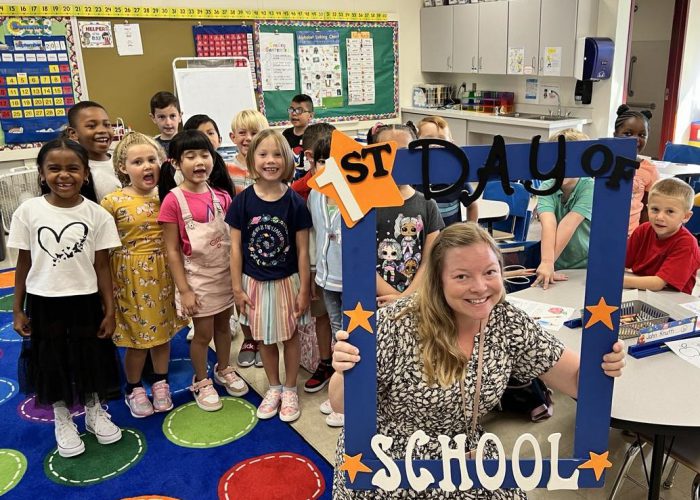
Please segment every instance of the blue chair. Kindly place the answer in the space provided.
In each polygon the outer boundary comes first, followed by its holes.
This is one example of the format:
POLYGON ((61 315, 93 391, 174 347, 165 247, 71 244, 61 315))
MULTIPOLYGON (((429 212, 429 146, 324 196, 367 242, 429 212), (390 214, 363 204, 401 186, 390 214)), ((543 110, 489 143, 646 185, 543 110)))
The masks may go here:
MULTIPOLYGON (((700 147, 698 147, 682 144, 675 144, 668 142, 665 147, 663 157, 663 161, 667 161, 675 163, 681 163, 700 164, 700 147)), ((692 233, 696 235, 700 235, 700 207, 692 207, 693 215, 689 222, 686 224, 686 228, 692 233)), ((687 180, 696 193, 700 192, 700 177, 692 177, 687 180)))
POLYGON ((522 184, 516 183, 509 183, 515 192, 511 195, 506 195, 503 191, 500 181, 491 181, 486 184, 483 194, 484 199, 506 202, 509 206, 509 216, 506 220, 493 223, 494 237, 498 239, 505 239, 514 242, 522 242, 526 241, 532 215, 532 211, 529 209, 530 195, 522 184))

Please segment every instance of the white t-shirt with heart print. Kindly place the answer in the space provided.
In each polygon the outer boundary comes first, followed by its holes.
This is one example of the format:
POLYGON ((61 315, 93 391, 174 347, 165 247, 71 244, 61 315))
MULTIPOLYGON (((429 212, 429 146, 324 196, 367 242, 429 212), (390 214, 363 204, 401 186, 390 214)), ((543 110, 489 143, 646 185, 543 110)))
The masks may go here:
POLYGON ((103 208, 94 202, 84 199, 79 205, 69 208, 61 208, 52 205, 43 196, 27 200, 13 213, 7 247, 30 251, 32 263, 26 279, 26 293, 47 297, 56 297, 92 294, 98 291, 97 278, 94 268, 95 251, 119 247, 121 243, 113 217, 103 208))

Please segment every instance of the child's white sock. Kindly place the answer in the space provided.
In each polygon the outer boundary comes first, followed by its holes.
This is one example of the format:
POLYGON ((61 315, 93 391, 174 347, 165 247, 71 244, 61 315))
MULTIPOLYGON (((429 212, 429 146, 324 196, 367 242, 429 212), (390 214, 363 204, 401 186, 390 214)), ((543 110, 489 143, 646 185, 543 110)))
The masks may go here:
POLYGON ((297 393, 297 388, 296 386, 292 387, 283 386, 282 390, 284 391, 282 392, 292 392, 297 393))
POLYGON ((270 390, 277 391, 281 392, 283 389, 282 385, 270 385, 269 388, 270 390))

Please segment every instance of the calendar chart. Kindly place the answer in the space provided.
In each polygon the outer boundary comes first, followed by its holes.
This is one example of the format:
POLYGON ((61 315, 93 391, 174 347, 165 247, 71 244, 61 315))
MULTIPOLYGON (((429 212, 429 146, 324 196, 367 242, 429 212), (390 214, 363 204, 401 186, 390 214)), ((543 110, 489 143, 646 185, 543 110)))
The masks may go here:
MULTIPOLYGON (((256 81, 253 41, 253 29, 251 26, 223 25, 206 25, 204 26, 193 26, 193 34, 195 43, 196 53, 197 57, 245 57, 248 61, 248 65, 251 70, 251 75, 254 82, 256 81)), ((243 66, 243 61, 236 62, 236 66, 243 66)))
POLYGON ((67 110, 76 102, 72 82, 68 48, 65 36, 5 36, 5 42, 0 48, 0 124, 7 144, 42 142, 55 138, 67 126, 67 110))

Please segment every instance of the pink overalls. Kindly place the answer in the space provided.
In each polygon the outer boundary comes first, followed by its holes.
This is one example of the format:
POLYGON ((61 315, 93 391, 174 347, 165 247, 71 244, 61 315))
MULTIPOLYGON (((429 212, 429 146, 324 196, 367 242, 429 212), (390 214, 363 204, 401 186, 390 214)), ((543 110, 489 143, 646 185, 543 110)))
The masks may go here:
MULTIPOLYGON (((197 222, 193 219, 184 195, 179 187, 175 187, 171 191, 178 201, 185 225, 185 229, 191 245, 191 256, 183 255, 186 278, 189 285, 194 292, 201 305, 195 317, 205 317, 214 315, 234 305, 230 267, 230 235, 229 228, 225 221, 222 207, 214 192, 209 187, 214 207, 214 220, 205 223, 197 222)), ((178 313, 182 315, 179 291, 174 296, 178 313)))

